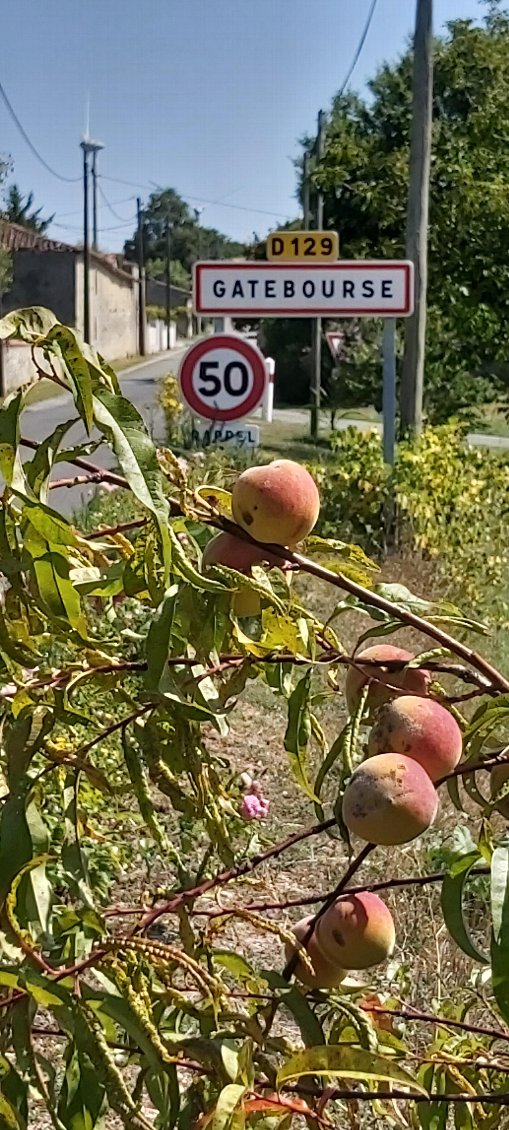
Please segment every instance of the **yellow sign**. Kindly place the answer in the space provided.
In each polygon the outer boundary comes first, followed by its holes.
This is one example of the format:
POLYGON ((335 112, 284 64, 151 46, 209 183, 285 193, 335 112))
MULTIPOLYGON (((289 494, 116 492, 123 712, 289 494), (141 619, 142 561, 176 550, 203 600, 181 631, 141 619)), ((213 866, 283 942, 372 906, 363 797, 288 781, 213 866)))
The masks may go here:
POLYGON ((269 260, 282 262, 300 260, 304 262, 313 262, 327 260, 337 260, 339 256, 339 242, 338 233, 326 231, 282 231, 269 234, 266 244, 266 253, 269 260))

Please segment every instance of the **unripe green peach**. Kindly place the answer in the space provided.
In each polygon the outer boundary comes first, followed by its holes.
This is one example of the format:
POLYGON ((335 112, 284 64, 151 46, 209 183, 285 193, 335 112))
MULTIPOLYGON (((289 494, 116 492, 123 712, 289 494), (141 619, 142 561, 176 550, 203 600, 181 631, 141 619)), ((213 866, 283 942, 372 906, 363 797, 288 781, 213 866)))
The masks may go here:
MULTIPOLYGON (((493 799, 497 794, 509 780, 509 764, 501 764, 493 767, 490 774, 490 794, 493 799)), ((496 803, 496 810, 507 820, 509 820, 509 792, 496 803)))
MULTIPOLYGON (((347 976, 346 971, 333 962, 329 962, 323 953, 317 941, 316 935, 314 932, 306 945, 306 950, 313 966, 314 974, 310 974, 300 957, 294 970, 296 978, 309 988, 332 988, 340 984, 347 976)), ((311 916, 300 920, 292 928, 298 942, 303 943, 313 919, 311 916)), ((292 958, 296 948, 286 942, 285 949, 285 958, 287 963, 292 958)))
POLYGON ((248 468, 237 479, 232 491, 232 511, 235 522, 250 533, 258 541, 283 545, 293 545, 307 536, 313 528, 318 518, 320 503, 318 490, 312 477, 304 467, 293 461, 281 459, 267 465, 248 468))
POLYGON ((462 754, 462 734, 457 722, 448 710, 435 700, 411 695, 403 695, 382 707, 378 712, 368 740, 368 751, 370 756, 390 751, 407 755, 419 763, 426 771, 434 782, 453 770, 457 766, 462 754))
POLYGON ((380 665, 371 664, 363 667, 361 671, 351 665, 347 672, 345 690, 348 709, 352 714, 358 705, 361 692, 368 678, 376 676, 377 682, 373 682, 369 688, 367 704, 371 712, 394 698, 396 693, 383 684, 388 683, 393 686, 400 687, 409 693, 423 695, 427 693, 430 680, 429 672, 413 668, 396 671, 388 671, 383 661, 397 660, 408 662, 415 657, 407 650, 387 644, 377 644, 367 648, 355 656, 355 664, 362 665, 362 659, 377 660, 380 665))
POLYGON ((392 916, 386 904, 373 892, 362 892, 358 894, 347 894, 337 899, 317 921, 316 934, 318 944, 326 958, 332 963, 339 963, 347 969, 365 969, 385 961, 393 952, 395 941, 395 929, 392 916))
POLYGON ((362 763, 354 772, 345 790, 342 807, 342 819, 350 832, 371 843, 383 845, 396 845, 410 841, 423 833, 435 821, 438 805, 438 795, 426 771, 413 758, 390 752, 375 756, 362 763))

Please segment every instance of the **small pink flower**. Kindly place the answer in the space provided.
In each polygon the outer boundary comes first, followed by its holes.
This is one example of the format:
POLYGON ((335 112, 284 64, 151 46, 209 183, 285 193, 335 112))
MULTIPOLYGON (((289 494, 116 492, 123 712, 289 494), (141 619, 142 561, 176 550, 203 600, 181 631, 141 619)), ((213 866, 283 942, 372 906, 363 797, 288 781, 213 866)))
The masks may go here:
POLYGON ((240 810, 240 815, 246 820, 263 820, 268 814, 270 806, 270 800, 251 792, 246 794, 243 799, 240 810))

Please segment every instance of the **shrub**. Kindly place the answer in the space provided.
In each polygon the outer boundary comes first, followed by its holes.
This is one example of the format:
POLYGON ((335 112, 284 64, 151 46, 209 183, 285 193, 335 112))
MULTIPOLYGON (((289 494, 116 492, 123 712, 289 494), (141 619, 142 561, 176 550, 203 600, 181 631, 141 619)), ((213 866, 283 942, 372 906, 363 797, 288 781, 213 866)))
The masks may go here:
POLYGON ((473 603, 480 603, 488 585, 497 592, 507 574, 509 562, 506 533, 509 490, 509 460, 491 452, 473 447, 467 442, 463 428, 457 422, 434 427, 427 427, 415 442, 405 441, 399 445, 394 473, 384 464, 381 438, 375 430, 364 433, 353 428, 333 433, 330 443, 334 454, 333 465, 315 468, 322 492, 322 531, 325 535, 360 541, 368 552, 381 553, 384 547, 384 519, 392 498, 395 504, 399 545, 406 550, 417 551, 436 561, 437 569, 453 591, 460 592, 473 603))

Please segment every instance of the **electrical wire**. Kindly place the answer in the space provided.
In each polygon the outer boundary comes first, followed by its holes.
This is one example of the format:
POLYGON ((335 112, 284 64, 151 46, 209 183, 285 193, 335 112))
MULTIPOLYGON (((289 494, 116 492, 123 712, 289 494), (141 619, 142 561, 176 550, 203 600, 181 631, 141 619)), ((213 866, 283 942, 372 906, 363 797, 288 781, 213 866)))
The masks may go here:
POLYGON ((24 128, 13 107, 1 82, 0 83, 0 94, 11 117, 31 151, 44 168, 52 175, 61 181, 69 183, 77 183, 82 177, 67 177, 62 175, 55 170, 47 163, 33 143, 24 128))
MULTIPOLYGON (((180 193, 184 199, 198 202, 199 203, 260 214, 278 218, 283 218, 288 219, 289 217, 281 211, 272 211, 244 205, 228 203, 195 196, 185 192, 180 193)), ((101 179, 114 183, 124 184, 128 186, 146 190, 151 190, 149 185, 109 176, 101 174, 101 179)))
MULTIPOLYGON (((101 197, 104 203, 116 220, 124 222, 125 219, 117 213, 112 203, 108 199, 101 186, 98 182, 98 190, 101 197)), ((131 202, 134 198, 134 197, 128 198, 131 202)), ((127 223, 132 221, 125 221, 127 223)))
POLYGON ((342 96, 347 88, 353 73, 358 62, 369 32, 377 4, 377 0, 372 0, 365 25, 357 48, 351 64, 338 94, 339 99, 342 96))

